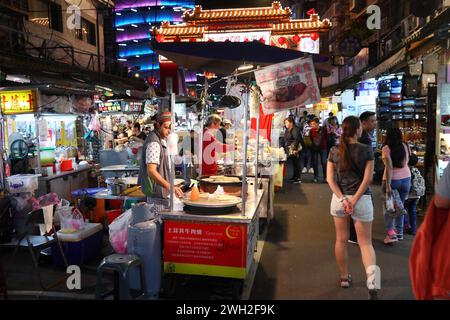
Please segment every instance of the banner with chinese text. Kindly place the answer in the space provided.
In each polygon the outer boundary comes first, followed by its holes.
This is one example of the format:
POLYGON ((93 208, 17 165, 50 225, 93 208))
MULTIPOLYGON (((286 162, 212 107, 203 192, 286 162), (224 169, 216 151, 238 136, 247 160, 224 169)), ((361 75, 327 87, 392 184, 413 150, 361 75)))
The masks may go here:
POLYGON ((301 58, 265 67, 259 70, 255 71, 255 75, 258 86, 260 87, 263 95, 262 105, 265 114, 269 114, 309 104, 314 104, 321 101, 320 91, 318 85, 316 75, 312 58, 301 58))

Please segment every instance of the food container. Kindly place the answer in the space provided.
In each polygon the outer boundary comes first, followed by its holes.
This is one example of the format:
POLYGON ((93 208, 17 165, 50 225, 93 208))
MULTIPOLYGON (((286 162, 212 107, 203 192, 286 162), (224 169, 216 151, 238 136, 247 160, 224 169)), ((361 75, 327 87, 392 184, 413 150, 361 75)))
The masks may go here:
POLYGON ((49 147, 43 147, 41 148, 40 149, 40 156, 41 166, 43 166, 52 165, 55 161, 55 148, 49 147))
POLYGON ((7 184, 8 190, 12 193, 20 193, 33 192, 38 189, 38 177, 41 175, 33 174, 17 174, 19 175, 14 175, 7 178, 7 184))
POLYGON ((118 196, 122 194, 126 189, 127 187, 125 182, 121 179, 111 178, 109 178, 105 180, 107 185, 109 195, 114 195, 118 196))
POLYGON ((73 170, 72 161, 72 160, 68 159, 70 160, 65 160, 61 161, 60 168, 61 171, 69 171, 73 170))
POLYGON ((200 191, 210 193, 214 193, 219 185, 223 187, 225 193, 230 194, 240 194, 242 191, 242 177, 239 176, 225 175, 225 177, 235 177, 239 179, 241 181, 237 182, 215 181, 214 182, 206 180, 213 176, 202 176, 197 179, 200 183, 200 191))

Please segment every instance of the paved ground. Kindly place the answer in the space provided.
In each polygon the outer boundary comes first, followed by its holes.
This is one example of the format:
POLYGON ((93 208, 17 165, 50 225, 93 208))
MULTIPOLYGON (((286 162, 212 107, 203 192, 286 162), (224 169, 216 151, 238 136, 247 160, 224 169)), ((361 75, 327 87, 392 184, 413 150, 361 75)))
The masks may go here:
MULTIPOLYGON (((303 185, 288 185, 276 195, 275 210, 275 218, 270 224, 264 249, 254 283, 250 299, 367 299, 367 291, 365 287, 365 276, 358 245, 349 244, 350 271, 354 280, 354 286, 350 289, 342 289, 337 286, 337 280, 339 275, 334 255, 334 246, 335 234, 333 221, 329 213, 329 206, 331 198, 331 192, 327 184, 307 183, 313 178, 306 175, 303 185)), ((381 299, 413 299, 409 278, 408 258, 413 237, 406 234, 404 241, 397 243, 393 246, 385 246, 382 241, 385 235, 384 222, 381 212, 381 200, 380 187, 374 185, 375 213, 375 219, 373 227, 374 246, 377 256, 377 264, 381 267, 382 281, 382 289, 379 295, 381 299)))
MULTIPOLYGON (((307 181, 313 178, 307 175, 302 185, 287 185, 275 195, 275 219, 270 223, 260 262, 250 295, 250 299, 366 299, 365 277, 358 246, 349 244, 350 266, 354 281, 354 287, 350 289, 341 289, 337 287, 338 272, 334 256, 334 242, 335 236, 333 223, 329 213, 331 193, 327 184, 314 184, 307 181)), ((374 245, 377 256, 377 261, 382 273, 382 284, 381 299, 413 299, 409 280, 408 259, 412 240, 412 236, 405 236, 405 240, 392 246, 385 246, 382 242, 385 230, 381 212, 380 187, 374 186, 375 209, 374 236, 374 245)), ((31 274, 31 261, 27 252, 23 252, 16 261, 8 278, 11 299, 93 299, 95 290, 96 268, 102 257, 82 267, 82 291, 68 291, 64 283, 52 289, 50 293, 41 292, 37 278, 31 274)), ((170 281, 164 281, 162 299, 234 299, 238 283, 213 278, 195 277, 182 277, 177 279, 174 287, 170 281)), ((50 261, 43 263, 43 277, 48 284, 65 275, 64 270, 52 267, 50 261)), ((107 255, 112 252, 105 235, 103 255, 107 255)), ((9 253, 2 250, 0 257, 8 259, 9 253)), ((113 284, 110 277, 109 285, 113 284)))

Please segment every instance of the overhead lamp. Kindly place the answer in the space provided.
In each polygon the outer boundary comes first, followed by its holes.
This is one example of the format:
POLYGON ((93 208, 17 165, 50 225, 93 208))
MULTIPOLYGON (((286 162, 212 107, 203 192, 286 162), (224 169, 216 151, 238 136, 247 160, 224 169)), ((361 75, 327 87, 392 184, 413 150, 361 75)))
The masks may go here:
POLYGON ((118 16, 119 16, 123 15, 119 12, 116 12, 117 17, 118 16))
POLYGON ((135 24, 131 24, 131 26, 136 28, 139 27, 135 24))
POLYGON ((137 12, 137 10, 133 8, 132 7, 131 11, 136 12, 137 12))
POLYGON ((31 82, 30 78, 24 75, 19 75, 7 74, 5 80, 20 83, 29 83, 31 82))
POLYGON ((161 9, 164 9, 165 7, 166 6, 161 6, 161 9))
POLYGON ((140 74, 139 76, 139 73, 135 73, 134 77, 135 76, 137 78, 139 78, 140 74))
POLYGON ((122 46, 127 46, 127 44, 125 43, 120 43, 117 45, 122 46))
POLYGON ((122 28, 116 28, 117 31, 126 31, 122 28))
POLYGON ((237 70, 240 71, 245 71, 253 69, 255 67, 251 64, 245 63, 241 65, 240 65, 237 70))
POLYGON ((136 43, 138 43, 138 40, 134 39, 136 40, 132 40, 136 43))

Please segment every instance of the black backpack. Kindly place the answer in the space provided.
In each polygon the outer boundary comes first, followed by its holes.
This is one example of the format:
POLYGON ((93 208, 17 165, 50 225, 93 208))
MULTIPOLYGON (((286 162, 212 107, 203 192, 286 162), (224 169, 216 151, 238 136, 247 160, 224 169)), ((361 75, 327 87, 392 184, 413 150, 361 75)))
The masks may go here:
POLYGON ((7 197, 0 199, 0 243, 5 243, 11 241, 14 229, 13 210, 10 197, 7 197))

